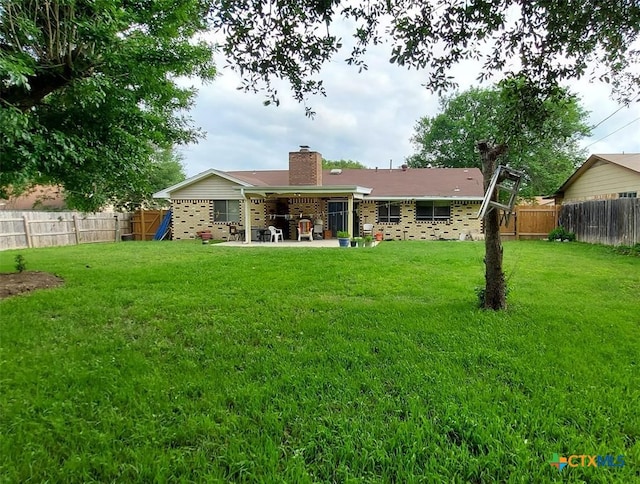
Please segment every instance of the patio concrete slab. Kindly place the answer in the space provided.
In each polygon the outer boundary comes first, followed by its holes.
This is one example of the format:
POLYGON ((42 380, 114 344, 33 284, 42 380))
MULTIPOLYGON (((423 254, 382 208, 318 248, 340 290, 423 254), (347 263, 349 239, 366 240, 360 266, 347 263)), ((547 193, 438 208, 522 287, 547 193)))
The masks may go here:
POLYGON ((215 247, 251 247, 282 248, 286 247, 307 248, 340 248, 337 239, 328 239, 324 240, 315 240, 311 241, 307 240, 297 241, 286 240, 281 242, 252 242, 249 244, 239 241, 231 241, 215 244, 211 244, 215 247))

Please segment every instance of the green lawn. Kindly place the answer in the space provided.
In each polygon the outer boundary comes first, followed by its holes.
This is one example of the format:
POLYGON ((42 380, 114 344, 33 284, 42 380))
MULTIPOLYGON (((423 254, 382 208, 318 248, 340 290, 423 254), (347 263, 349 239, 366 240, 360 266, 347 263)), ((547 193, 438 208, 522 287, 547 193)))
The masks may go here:
POLYGON ((65 286, 0 301, 0 482, 8 482, 482 482, 640 482, 640 258, 614 254, 610 249, 581 243, 505 242, 505 267, 509 280, 509 310, 497 313, 477 310, 475 289, 483 281, 483 245, 469 242, 386 242, 373 249, 224 248, 191 242, 142 242, 0 252, 0 271, 13 271, 15 254, 23 254, 29 270, 52 271, 65 279, 65 286), (569 467, 560 472, 549 464, 554 455, 624 455, 624 467, 569 467))

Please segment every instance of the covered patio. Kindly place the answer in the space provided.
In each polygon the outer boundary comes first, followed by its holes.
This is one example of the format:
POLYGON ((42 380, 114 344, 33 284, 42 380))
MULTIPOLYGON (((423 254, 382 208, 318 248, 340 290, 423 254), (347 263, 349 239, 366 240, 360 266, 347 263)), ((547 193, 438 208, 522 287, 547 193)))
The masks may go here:
MULTIPOLYGON (((297 240, 297 224, 300 219, 309 219, 313 225, 318 219, 322 220, 323 228, 331 231, 334 237, 338 230, 348 231, 351 236, 357 235, 354 231, 354 201, 362 200, 364 196, 370 193, 372 189, 359 186, 287 186, 247 187, 237 187, 241 195, 242 211, 243 216, 242 225, 246 227, 252 227, 252 222, 255 222, 255 209, 256 205, 265 207, 265 226, 272 225, 284 231, 284 243, 300 244, 297 240), (331 218, 333 211, 330 206, 338 202, 344 206, 340 212, 340 216, 336 218, 331 218)), ((328 239, 315 231, 314 240, 319 235, 324 239, 310 241, 316 243, 328 242, 328 246, 337 245, 336 239, 328 239)), ((260 243, 253 240, 249 231, 245 231, 243 241, 247 245, 260 243)))

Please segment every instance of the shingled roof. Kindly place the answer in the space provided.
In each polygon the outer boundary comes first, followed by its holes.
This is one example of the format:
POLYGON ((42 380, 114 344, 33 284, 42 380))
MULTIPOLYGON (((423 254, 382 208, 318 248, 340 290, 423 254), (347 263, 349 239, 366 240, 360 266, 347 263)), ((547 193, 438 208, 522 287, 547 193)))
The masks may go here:
MULTIPOLYGON (((323 170, 323 186, 329 187, 336 186, 359 186, 373 188, 368 198, 405 198, 428 197, 443 197, 480 199, 484 196, 482 174, 478 168, 411 168, 406 170, 400 169, 344 169, 337 173, 332 174, 332 170, 323 170)), ((289 185, 288 170, 266 170, 264 171, 230 171, 225 173, 258 187, 280 187, 289 185)))

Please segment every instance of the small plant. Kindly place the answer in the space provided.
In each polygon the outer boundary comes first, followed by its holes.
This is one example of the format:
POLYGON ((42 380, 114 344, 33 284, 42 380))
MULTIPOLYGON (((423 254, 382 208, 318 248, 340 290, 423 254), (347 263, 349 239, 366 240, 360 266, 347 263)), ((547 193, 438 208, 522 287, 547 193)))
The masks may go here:
POLYGON ((364 238, 364 243, 365 247, 369 247, 372 246, 373 241, 373 237, 370 235, 366 235, 364 238))
POLYGON ((20 254, 17 254, 15 258, 15 267, 18 272, 21 273, 26 270, 26 261, 24 257, 20 254))
POLYGON ((636 243, 635 245, 631 246, 617 246, 613 248, 613 251, 618 254, 623 255, 627 255, 640 257, 640 243, 636 243))
POLYGON ((575 241, 576 239, 575 233, 567 231, 564 227, 560 226, 552 230, 548 235, 548 241, 575 241))
POLYGON ((344 238, 349 239, 349 233, 346 231, 338 231, 337 233, 337 237, 340 238, 344 238))

